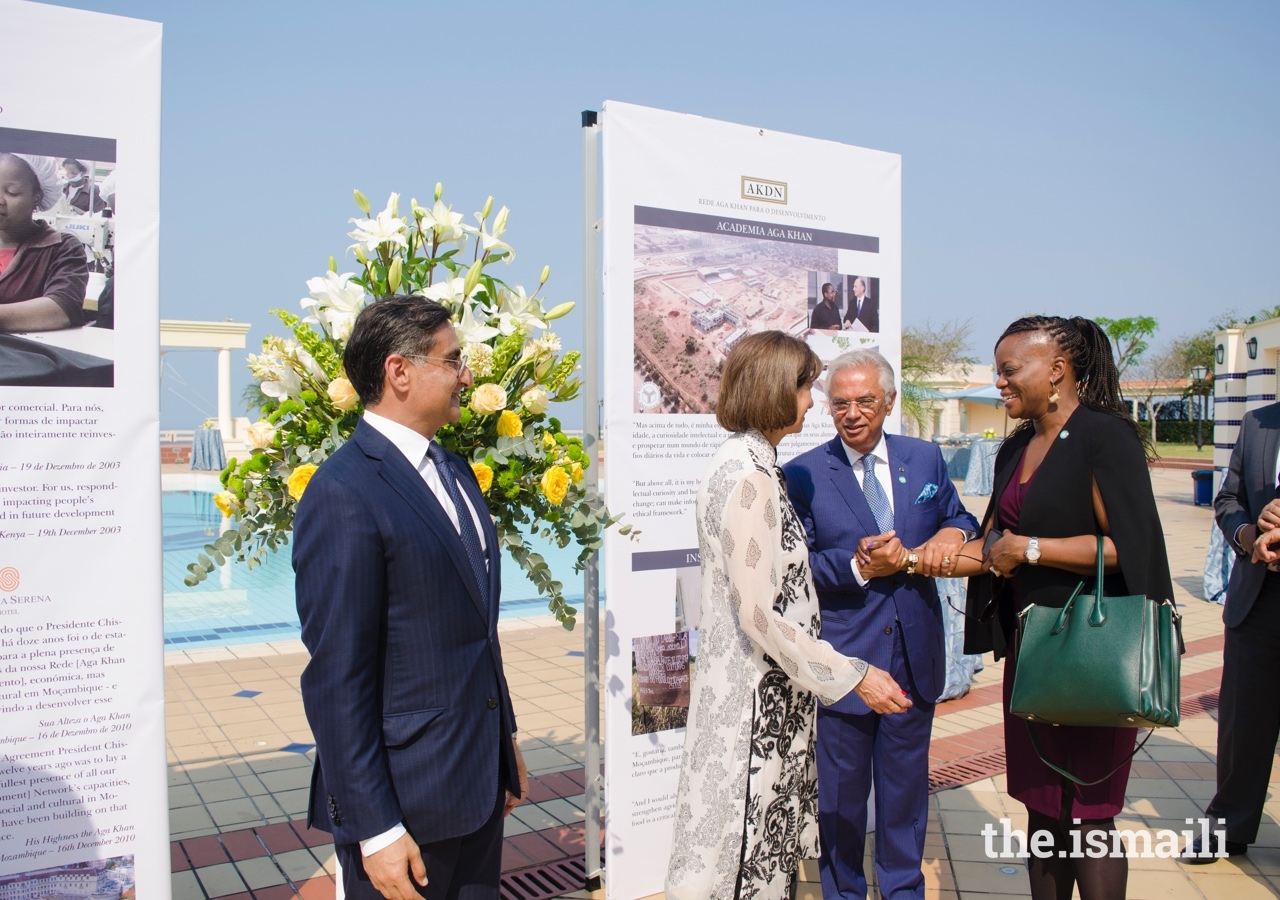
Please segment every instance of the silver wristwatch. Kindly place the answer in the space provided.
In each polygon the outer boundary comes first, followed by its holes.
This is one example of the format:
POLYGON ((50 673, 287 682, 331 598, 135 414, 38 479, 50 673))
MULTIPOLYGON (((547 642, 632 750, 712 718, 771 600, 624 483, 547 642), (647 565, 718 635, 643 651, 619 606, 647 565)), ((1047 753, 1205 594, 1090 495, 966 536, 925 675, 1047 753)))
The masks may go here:
POLYGON ((1038 537, 1031 537, 1024 553, 1025 558, 1030 565, 1038 565, 1041 555, 1038 537))

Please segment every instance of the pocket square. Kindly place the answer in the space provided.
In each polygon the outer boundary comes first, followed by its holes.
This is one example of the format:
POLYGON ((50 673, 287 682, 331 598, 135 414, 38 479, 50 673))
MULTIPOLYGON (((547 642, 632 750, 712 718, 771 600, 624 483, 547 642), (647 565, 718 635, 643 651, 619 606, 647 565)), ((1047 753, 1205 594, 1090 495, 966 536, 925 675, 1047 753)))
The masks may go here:
POLYGON ((937 494, 938 488, 937 484, 931 482, 926 484, 913 503, 920 504, 929 501, 937 494))

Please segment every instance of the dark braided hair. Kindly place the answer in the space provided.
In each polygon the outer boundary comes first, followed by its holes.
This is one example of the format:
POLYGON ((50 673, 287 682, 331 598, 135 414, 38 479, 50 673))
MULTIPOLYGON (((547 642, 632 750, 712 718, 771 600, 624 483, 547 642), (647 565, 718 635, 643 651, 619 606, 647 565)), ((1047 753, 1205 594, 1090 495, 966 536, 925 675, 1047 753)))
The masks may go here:
MULTIPOLYGON (((1079 316, 1068 318, 1037 315, 1023 317, 1010 324, 1001 335, 996 344, 1013 335, 1031 332, 1041 332, 1051 338, 1070 362, 1075 372, 1077 391, 1081 404, 1093 410, 1108 414, 1125 421, 1140 441, 1148 458, 1154 458, 1155 454, 1149 440, 1141 431, 1131 416, 1129 406, 1123 399, 1118 369, 1115 364, 1110 340, 1102 328, 1093 320, 1079 316)), ((1029 420, 1020 424, 1016 430, 1033 427, 1029 420)))

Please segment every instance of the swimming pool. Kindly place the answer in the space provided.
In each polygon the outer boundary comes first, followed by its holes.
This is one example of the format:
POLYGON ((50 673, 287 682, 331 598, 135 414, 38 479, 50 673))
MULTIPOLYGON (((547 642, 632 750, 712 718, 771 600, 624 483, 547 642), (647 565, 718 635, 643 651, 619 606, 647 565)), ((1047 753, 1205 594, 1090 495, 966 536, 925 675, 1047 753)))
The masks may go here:
MULTIPOLYGON (((243 563, 224 566, 195 588, 183 584, 187 566, 217 535, 223 516, 213 503, 213 493, 201 491, 167 491, 162 494, 164 578, 164 629, 166 650, 179 650, 296 639, 301 632, 294 602, 294 588, 289 546, 270 556, 269 562, 250 571, 243 563)), ((504 552, 502 559, 503 596, 500 605, 501 619, 546 614, 546 599, 539 596, 518 565, 504 552)), ((573 572, 576 544, 562 550, 536 537, 529 539, 565 586, 565 598, 580 610, 583 596, 583 575, 573 572)))

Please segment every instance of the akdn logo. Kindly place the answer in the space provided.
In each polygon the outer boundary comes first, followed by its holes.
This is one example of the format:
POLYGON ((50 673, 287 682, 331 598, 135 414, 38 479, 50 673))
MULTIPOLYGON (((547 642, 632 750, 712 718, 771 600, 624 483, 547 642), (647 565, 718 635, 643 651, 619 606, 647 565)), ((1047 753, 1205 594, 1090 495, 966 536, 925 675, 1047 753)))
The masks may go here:
POLYGON ((743 199, 769 202, 786 205, 788 201, 788 187, 787 183, 742 176, 741 181, 741 195, 743 199))

